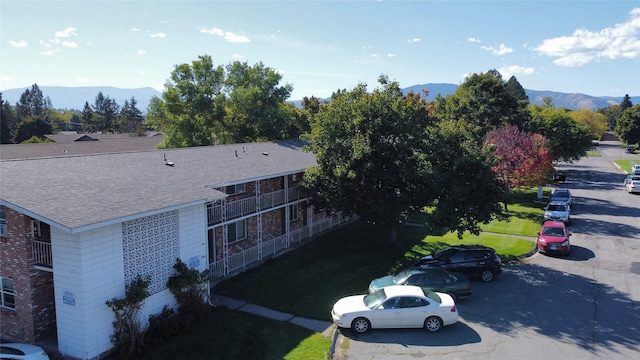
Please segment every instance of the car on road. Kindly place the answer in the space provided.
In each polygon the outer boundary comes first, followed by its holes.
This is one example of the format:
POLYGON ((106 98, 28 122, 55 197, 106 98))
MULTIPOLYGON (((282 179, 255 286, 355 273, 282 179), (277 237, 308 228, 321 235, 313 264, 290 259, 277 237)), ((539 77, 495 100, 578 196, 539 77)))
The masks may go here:
POLYGON ((552 195, 551 195, 549 203, 550 202, 554 202, 559 201, 567 203, 567 204, 571 209, 573 206, 573 198, 571 193, 569 189, 564 189, 560 188, 562 189, 556 189, 552 195))
POLYGON ((29 344, 17 343, 2 343, 0 346, 0 359, 30 360, 49 360, 50 358, 42 348, 38 346, 29 344))
POLYGON ((570 208, 568 204, 564 202, 560 201, 553 201, 548 203, 544 211, 543 220, 558 220, 568 224, 570 223, 570 208))
POLYGON ((550 220, 552 221, 545 221, 538 232, 537 245, 538 252, 543 253, 557 253, 567 255, 570 253, 571 246, 570 245, 570 237, 571 235, 568 231, 564 222, 550 220))
POLYGON ((433 267, 431 268, 411 268, 405 269, 394 275, 389 275, 372 280, 369 286, 369 293, 372 293, 384 287, 394 285, 411 285, 418 286, 427 291, 440 292, 449 294, 456 302, 460 299, 468 298, 472 294, 470 282, 466 275, 459 273, 452 273, 441 268, 433 267))
POLYGON ((625 188, 627 192, 632 193, 640 193, 640 179, 635 178, 631 178, 626 181, 625 182, 625 188))
POLYGON ((502 272, 502 261, 494 249, 486 246, 478 245, 455 245, 439 250, 432 254, 420 258, 415 265, 423 268, 432 267, 439 267, 452 272, 461 273, 469 277, 478 277, 485 282, 489 282, 502 272))
POLYGON ((636 164, 632 165, 632 174, 636 175, 640 175, 640 164, 636 164))
POLYGON ((456 323, 458 319, 458 313, 455 302, 452 297, 444 293, 431 292, 425 291, 420 287, 408 285, 395 285, 382 288, 370 294, 349 296, 340 299, 332 306, 332 320, 339 328, 350 328, 358 333, 364 333, 372 329, 395 328, 423 328, 430 332, 439 331, 441 327, 456 323))

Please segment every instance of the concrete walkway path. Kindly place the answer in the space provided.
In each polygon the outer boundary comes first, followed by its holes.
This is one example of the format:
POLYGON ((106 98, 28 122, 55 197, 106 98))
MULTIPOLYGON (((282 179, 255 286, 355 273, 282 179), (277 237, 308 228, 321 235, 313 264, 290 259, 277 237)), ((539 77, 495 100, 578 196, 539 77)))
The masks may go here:
POLYGON ((318 320, 305 318, 274 310, 261 306, 248 303, 245 301, 231 298, 219 295, 213 295, 213 302, 214 306, 223 306, 233 310, 237 310, 256 315, 280 321, 290 322, 291 323, 311 330, 316 332, 321 333, 325 336, 329 337, 334 335, 336 328, 332 322, 318 320))

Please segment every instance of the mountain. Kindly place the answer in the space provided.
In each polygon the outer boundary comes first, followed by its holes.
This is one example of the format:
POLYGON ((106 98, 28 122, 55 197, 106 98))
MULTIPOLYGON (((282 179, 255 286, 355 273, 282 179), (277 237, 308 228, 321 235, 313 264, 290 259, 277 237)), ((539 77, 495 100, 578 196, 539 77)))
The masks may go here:
MULTIPOLYGON (((150 87, 131 89, 120 88, 104 86, 86 87, 38 86, 42 92, 44 97, 48 96, 54 109, 78 110, 82 111, 86 101, 90 106, 94 104, 97 95, 102 92, 103 96, 108 97, 115 100, 118 105, 123 106, 125 101, 130 101, 133 96, 137 102, 136 107, 145 114, 148 105, 152 96, 162 97, 162 93, 150 87)), ((11 105, 15 105, 19 101, 20 97, 27 89, 31 89, 31 87, 10 89, 1 91, 3 101, 8 101, 11 105)))
MULTIPOLYGON (((145 114, 150 100, 154 96, 161 97, 162 93, 150 87, 130 89, 111 87, 75 87, 39 86, 45 97, 49 97, 54 108, 58 109, 77 110, 81 111, 86 101, 92 106, 99 91, 105 96, 115 100, 121 107, 125 100, 130 100, 133 96, 137 102, 137 108, 145 114)), ((530 103, 540 105, 544 104, 543 99, 548 97, 552 99, 552 103, 555 107, 576 110, 584 108, 595 110, 615 104, 621 104, 624 94, 619 97, 600 97, 577 93, 565 93, 550 91, 524 90, 529 98, 530 103)), ((418 93, 424 89, 430 91, 426 100, 434 100, 438 94, 444 96, 452 94, 456 91, 458 85, 446 83, 428 83, 415 85, 402 89, 404 93, 411 91, 418 93)), ((27 88, 2 90, 2 101, 8 101, 12 106, 16 103, 27 88)), ((640 96, 630 96, 631 102, 635 104, 640 104, 640 96)), ((293 100, 292 103, 301 108, 301 100, 293 100)))
MULTIPOLYGON (((624 93, 621 97, 600 97, 577 93, 564 93, 551 91, 525 90, 531 104, 540 105, 544 105, 544 99, 548 97, 552 99, 553 106, 557 108, 565 108, 573 110, 584 109, 595 110, 617 104, 621 103, 624 97, 624 93)), ((438 94, 446 96, 454 93, 458 86, 453 84, 431 83, 430 84, 416 85, 402 89, 405 94, 409 91, 417 93, 424 89, 430 91, 427 100, 434 100, 438 94)), ((630 96, 630 99, 633 104, 640 104, 640 96, 630 96)))

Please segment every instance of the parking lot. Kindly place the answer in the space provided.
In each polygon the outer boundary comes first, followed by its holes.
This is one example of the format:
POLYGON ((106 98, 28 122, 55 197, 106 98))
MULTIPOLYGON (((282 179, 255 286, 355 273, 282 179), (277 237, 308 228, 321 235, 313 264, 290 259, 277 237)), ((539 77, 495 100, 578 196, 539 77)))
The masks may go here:
POLYGON ((458 304, 460 316, 459 322, 436 333, 428 333, 423 330, 375 330, 361 336, 347 330, 341 335, 348 339, 349 347, 343 355, 337 349, 335 358, 359 359, 460 358, 491 359, 635 359, 640 357, 640 195, 626 193, 623 184, 624 174, 610 162, 620 159, 640 159, 637 154, 628 154, 615 142, 600 142, 601 157, 590 157, 572 164, 561 164, 560 169, 567 177, 567 181, 559 186, 571 189, 575 204, 572 209, 571 237, 572 249, 569 257, 554 257, 536 254, 519 264, 506 265, 503 274, 492 283, 472 282, 473 295, 458 304))

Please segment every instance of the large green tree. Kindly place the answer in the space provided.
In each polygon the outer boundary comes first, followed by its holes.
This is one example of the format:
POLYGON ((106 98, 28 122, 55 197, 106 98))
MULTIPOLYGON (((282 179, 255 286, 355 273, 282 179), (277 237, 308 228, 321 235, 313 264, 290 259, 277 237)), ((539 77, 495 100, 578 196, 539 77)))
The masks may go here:
POLYGON ((620 138, 629 144, 635 144, 640 143, 640 105, 634 105, 634 106, 627 108, 622 114, 620 118, 617 123, 616 130, 620 138))
POLYGON ((569 112, 569 115, 576 121, 584 126, 585 128, 589 130, 592 135, 592 139, 597 140, 601 138, 603 134, 607 131, 608 127, 607 119, 604 114, 587 109, 580 109, 578 110, 569 112))
POLYGON ((214 66, 210 56, 204 54, 190 64, 177 65, 166 84, 161 98, 153 97, 148 108, 147 125, 166 133, 162 147, 183 147, 229 143, 284 139, 293 131, 289 128, 295 119, 293 109, 284 101, 290 96, 291 85, 280 86, 281 75, 274 70, 259 63, 253 66, 239 62, 234 62, 225 67, 221 65, 214 66))
POLYGON ((506 84, 502 79, 500 73, 495 70, 491 70, 483 74, 472 74, 458 87, 454 93, 446 97, 438 96, 435 101, 436 115, 440 120, 453 121, 462 120, 476 127, 476 138, 480 143, 489 132, 498 127, 509 124, 522 128, 529 120, 529 114, 527 110, 528 98, 523 89, 513 76, 506 84))
POLYGON ((319 106, 311 119, 311 132, 303 136, 308 142, 308 149, 315 154, 319 165, 306 171, 304 184, 314 192, 313 201, 316 207, 346 214, 356 214, 364 220, 390 228, 392 239, 395 226, 411 213, 426 206, 430 208, 432 224, 460 231, 469 230, 479 232, 478 223, 490 220, 500 209, 498 202, 501 188, 490 168, 486 152, 479 151, 478 144, 469 133, 463 133, 458 126, 439 126, 430 114, 433 110, 421 95, 410 93, 404 96, 397 82, 391 82, 385 75, 378 78, 381 86, 370 93, 363 83, 350 91, 337 91, 326 105, 319 106))
POLYGON ((13 135, 12 134, 12 130, 16 122, 15 115, 15 111, 8 101, 4 101, 2 98, 2 93, 0 93, 0 102, 1 106, 0 111, 0 144, 7 144, 11 143, 13 135))
POLYGON ((569 110, 565 109, 558 109, 546 106, 531 105, 530 109, 532 116, 532 120, 528 125, 526 131, 543 135, 549 142, 549 148, 557 160, 570 162, 575 161, 586 155, 586 153, 593 145, 592 141, 593 135, 591 131, 583 125, 572 118, 569 114, 569 110))
POLYGON ((133 96, 130 100, 126 100, 121 110, 119 115, 120 121, 120 127, 119 131, 129 133, 133 133, 140 129, 144 121, 144 117, 141 111, 137 107, 137 102, 133 96))

